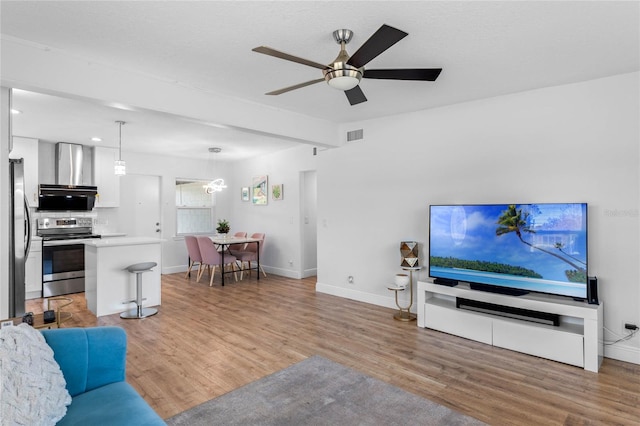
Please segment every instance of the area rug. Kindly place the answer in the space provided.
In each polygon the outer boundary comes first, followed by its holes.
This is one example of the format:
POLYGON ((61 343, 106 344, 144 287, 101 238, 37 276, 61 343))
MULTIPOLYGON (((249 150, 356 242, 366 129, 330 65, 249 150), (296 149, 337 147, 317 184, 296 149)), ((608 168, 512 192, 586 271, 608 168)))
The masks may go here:
POLYGON ((168 425, 279 425, 405 425, 409 424, 424 425, 484 425, 477 420, 331 361, 319 356, 313 356, 294 365, 195 407, 166 420, 168 425))

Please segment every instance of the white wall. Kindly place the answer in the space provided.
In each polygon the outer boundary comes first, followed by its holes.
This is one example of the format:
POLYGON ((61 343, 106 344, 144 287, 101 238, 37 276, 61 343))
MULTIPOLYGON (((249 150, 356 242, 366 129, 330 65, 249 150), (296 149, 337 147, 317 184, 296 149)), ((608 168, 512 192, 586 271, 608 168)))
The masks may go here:
MULTIPOLYGON (((391 293, 385 287, 400 270, 399 241, 413 238, 421 243, 422 259, 428 249, 428 205, 442 203, 482 203, 589 202, 589 274, 598 276, 601 298, 605 304, 605 327, 623 336, 623 321, 640 324, 639 258, 640 229, 639 222, 639 73, 633 73, 603 79, 532 91, 360 123, 350 123, 345 129, 364 128, 364 140, 335 149, 320 152, 318 167, 318 291, 395 308, 391 293), (355 277, 353 285, 346 282, 349 275, 355 277)), ((606 356, 640 364, 640 336, 627 342, 606 347, 606 356)), ((423 269, 417 276, 425 280, 429 274, 423 269)), ((616 335, 605 333, 606 340, 616 340, 616 335)))
POLYGON ((294 278, 301 278, 303 273, 301 250, 301 184, 300 171, 315 170, 317 157, 309 146, 300 146, 266 156, 254 158, 234 163, 232 185, 228 188, 231 199, 232 212, 229 216, 231 232, 246 231, 250 235, 255 232, 262 232, 266 234, 264 256, 261 260, 266 272, 294 278), (273 201, 270 193, 267 206, 258 206, 248 202, 243 202, 240 195, 241 187, 251 186, 253 176, 268 174, 268 187, 271 192, 271 184, 284 184, 283 201, 273 201))
MULTIPOLYGON (((300 215, 300 171, 316 169, 316 157, 312 156, 312 147, 303 146, 268 155, 233 163, 228 163, 145 155, 123 151, 127 164, 127 173, 161 176, 161 210, 162 246, 162 273, 170 273, 186 271, 188 257, 183 237, 176 237, 175 178, 210 180, 219 177, 224 178, 228 188, 216 194, 216 217, 230 220, 231 232, 244 231, 249 233, 266 232, 265 250, 261 263, 266 272, 296 278, 302 277, 300 215), (241 200, 241 186, 251 186, 252 176, 267 174, 269 178, 269 191, 273 183, 282 183, 284 187, 284 198, 280 201, 273 201, 270 196, 267 206, 255 206, 241 200)), ((107 219, 108 227, 104 232, 117 232, 119 223, 125 220, 116 208, 95 209, 99 219, 107 219)))

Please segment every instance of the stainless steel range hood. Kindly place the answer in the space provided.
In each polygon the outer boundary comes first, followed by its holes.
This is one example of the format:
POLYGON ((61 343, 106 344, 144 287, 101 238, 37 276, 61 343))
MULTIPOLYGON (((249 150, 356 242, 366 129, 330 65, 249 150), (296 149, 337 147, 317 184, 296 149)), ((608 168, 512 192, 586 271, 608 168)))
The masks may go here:
POLYGON ((94 208, 97 191, 95 186, 83 185, 83 145, 63 142, 56 143, 55 162, 56 184, 39 184, 39 200, 38 211, 90 211, 94 208))
POLYGON ((73 185, 55 185, 39 184, 39 200, 38 211, 91 211, 95 205, 95 200, 97 193, 97 187, 93 186, 73 185))
POLYGON ((56 184, 61 185, 71 185, 73 186, 82 185, 83 181, 83 146, 79 144, 61 142, 56 143, 56 161, 55 165, 56 173, 56 184))

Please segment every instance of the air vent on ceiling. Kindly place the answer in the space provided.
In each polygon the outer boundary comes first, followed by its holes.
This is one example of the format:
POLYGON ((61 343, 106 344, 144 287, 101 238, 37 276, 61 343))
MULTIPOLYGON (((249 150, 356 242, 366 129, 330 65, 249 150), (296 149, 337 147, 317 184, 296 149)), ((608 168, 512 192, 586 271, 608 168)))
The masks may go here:
POLYGON ((350 142, 363 139, 363 129, 357 129, 359 130, 348 131, 347 134, 347 142, 350 142))

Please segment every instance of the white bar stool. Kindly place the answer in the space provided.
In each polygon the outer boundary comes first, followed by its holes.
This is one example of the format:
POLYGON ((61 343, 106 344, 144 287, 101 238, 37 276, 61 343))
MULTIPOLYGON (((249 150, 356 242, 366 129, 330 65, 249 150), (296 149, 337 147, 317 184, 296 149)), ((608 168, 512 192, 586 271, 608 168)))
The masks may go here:
POLYGON ((121 313, 119 317, 126 319, 145 318, 154 315, 158 312, 156 308, 142 308, 142 302, 147 299, 142 297, 142 273, 150 271, 153 267, 157 266, 157 262, 145 262, 131 265, 125 268, 128 272, 136 274, 136 299, 124 302, 122 304, 132 303, 136 303, 138 307, 121 313))

